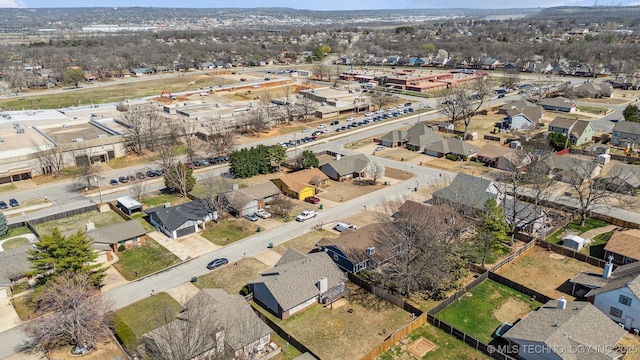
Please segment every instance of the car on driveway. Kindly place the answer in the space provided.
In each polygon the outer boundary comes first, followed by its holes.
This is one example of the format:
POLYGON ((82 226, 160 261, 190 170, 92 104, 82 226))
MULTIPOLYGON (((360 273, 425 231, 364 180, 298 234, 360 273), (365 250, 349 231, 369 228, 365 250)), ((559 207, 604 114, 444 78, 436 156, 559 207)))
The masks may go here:
POLYGON ((16 200, 18 199, 13 198, 9 200, 9 203, 11 207, 18 207, 20 205, 18 201, 16 200))
POLYGON ((254 214, 248 214, 243 217, 252 222, 256 222, 260 219, 254 214))
POLYGON ((207 269, 212 270, 216 269, 229 263, 228 259, 226 258, 218 258, 213 260, 207 264, 207 269))
POLYGON ((320 203, 320 198, 319 198, 315 196, 311 196, 306 198, 305 197, 304 201, 309 203, 316 204, 320 203))
POLYGON ((118 185, 118 181, 115 179, 111 179, 109 183, 114 186, 118 185))
POLYGON ((264 209, 258 209, 257 211, 256 209, 255 215, 259 217, 264 219, 271 218, 271 213, 270 213, 264 209))
POLYGON ((301 213, 296 217, 296 221, 300 222, 304 222, 305 221, 316 217, 318 213, 316 211, 312 211, 311 210, 307 211, 304 211, 301 213))

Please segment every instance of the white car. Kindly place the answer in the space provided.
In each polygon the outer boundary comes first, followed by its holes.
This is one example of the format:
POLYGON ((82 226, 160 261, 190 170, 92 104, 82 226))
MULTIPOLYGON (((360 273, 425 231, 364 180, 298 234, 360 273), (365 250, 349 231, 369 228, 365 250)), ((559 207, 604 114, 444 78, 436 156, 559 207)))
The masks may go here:
POLYGON ((339 222, 332 228, 335 230, 339 232, 342 232, 348 229, 351 229, 356 230, 357 228, 356 226, 350 223, 346 222, 339 222))
POLYGON ((387 111, 390 111, 395 110, 395 107, 391 106, 387 108, 387 111))
POLYGON ((314 218, 319 214, 315 211, 311 210, 307 211, 304 211, 301 213, 296 217, 296 221, 301 222, 303 222, 310 219, 314 218))
POLYGON ((305 133, 310 132, 310 129, 309 128, 305 128, 300 132, 305 133))
POLYGON ((404 105, 402 104, 398 104, 397 107, 399 109, 404 107, 404 105))
POLYGON ((372 112, 368 112, 364 115, 368 117, 375 115, 374 114, 373 112, 372 112))
POLYGON ((355 120, 355 118, 354 117, 350 117, 345 120, 348 122, 350 122, 355 120))
POLYGON ((326 134, 331 132, 332 130, 328 128, 327 128, 322 131, 326 134))
POLYGON ((385 112, 383 109, 380 109, 376 111, 376 113, 381 114, 385 112))
POLYGON ((263 209, 259 209, 255 211, 255 215, 263 219, 266 219, 271 217, 272 215, 267 211, 263 209))
POLYGON ((323 129, 327 127, 327 125, 325 124, 321 124, 319 125, 318 125, 317 129, 323 129))

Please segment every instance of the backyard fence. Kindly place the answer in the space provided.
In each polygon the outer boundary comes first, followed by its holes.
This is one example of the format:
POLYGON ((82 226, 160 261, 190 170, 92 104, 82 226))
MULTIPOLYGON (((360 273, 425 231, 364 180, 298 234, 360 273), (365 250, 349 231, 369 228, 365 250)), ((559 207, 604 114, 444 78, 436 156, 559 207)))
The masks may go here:
POLYGON ((525 244, 525 245, 514 252, 501 261, 494 265, 489 271, 493 272, 497 271, 501 268, 510 263, 514 261, 519 257, 530 249, 535 245, 535 241, 529 241, 529 242, 525 244))
POLYGON ((598 267, 603 268, 607 261, 602 259, 597 258, 581 253, 578 251, 556 244, 551 243, 544 241, 537 241, 536 244, 541 247, 559 254, 565 256, 570 257, 582 262, 585 262, 598 267))
POLYGON ((387 292, 384 288, 373 285, 351 273, 347 273, 349 281, 357 285, 367 291, 373 294, 386 300, 407 312, 413 314, 413 316, 417 316, 422 315, 423 311, 412 305, 408 303, 401 298, 391 294, 387 292))
POLYGON ((112 202, 108 202, 108 204, 111 210, 113 211, 121 217, 126 221, 132 220, 132 219, 128 214, 124 213, 121 209, 117 207, 117 205, 112 202))
POLYGON ((361 360, 375 360, 378 356, 386 351, 392 347, 406 336, 421 326, 426 322, 427 314, 423 313, 420 316, 416 317, 413 321, 408 324, 397 330, 389 336, 380 344, 375 347, 367 354, 362 357, 361 356, 361 360))
POLYGON ((92 211, 98 210, 96 204, 92 204, 87 206, 80 208, 68 210, 46 216, 30 220, 29 223, 36 225, 52 221, 70 217, 80 214, 86 213, 92 211))
POLYGON ((498 274, 493 272, 489 272, 488 277, 489 279, 499 283, 513 289, 530 297, 535 300, 544 304, 553 299, 545 295, 511 280, 498 274))

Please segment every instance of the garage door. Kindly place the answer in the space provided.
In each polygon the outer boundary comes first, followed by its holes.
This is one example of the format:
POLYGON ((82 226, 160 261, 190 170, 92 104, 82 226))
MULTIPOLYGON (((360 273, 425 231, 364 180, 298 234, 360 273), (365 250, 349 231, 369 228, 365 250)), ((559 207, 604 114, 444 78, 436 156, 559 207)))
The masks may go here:
POLYGON ((176 233, 178 238, 195 232, 194 230, 194 226, 188 226, 190 227, 185 227, 187 228, 177 230, 176 233))

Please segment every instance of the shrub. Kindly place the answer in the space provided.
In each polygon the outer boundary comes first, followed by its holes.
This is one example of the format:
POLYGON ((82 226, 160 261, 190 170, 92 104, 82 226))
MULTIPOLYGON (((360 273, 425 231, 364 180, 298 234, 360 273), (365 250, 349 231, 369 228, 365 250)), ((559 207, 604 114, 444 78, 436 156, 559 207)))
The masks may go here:
POLYGON ((117 316, 114 316, 112 325, 116 337, 121 344, 130 352, 135 351, 135 347, 137 342, 136 336, 132 329, 117 316))
POLYGON ((124 252, 126 250, 126 246, 123 244, 122 244, 118 246, 118 252, 124 252))
POLYGON ((249 291, 247 286, 245 286, 241 289, 240 293, 241 295, 246 296, 249 294, 249 291))
POLYGON ((459 159, 460 158, 456 155, 452 154, 448 154, 444 157, 446 157, 446 159, 453 161, 458 161, 459 159))

